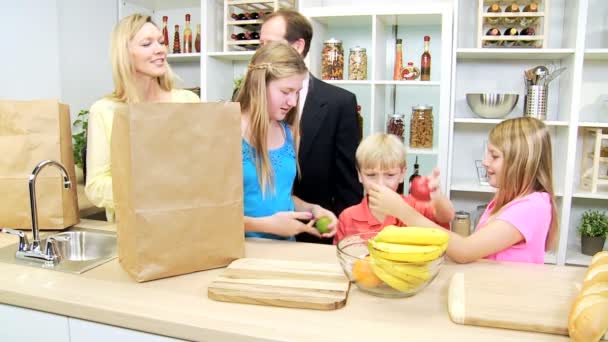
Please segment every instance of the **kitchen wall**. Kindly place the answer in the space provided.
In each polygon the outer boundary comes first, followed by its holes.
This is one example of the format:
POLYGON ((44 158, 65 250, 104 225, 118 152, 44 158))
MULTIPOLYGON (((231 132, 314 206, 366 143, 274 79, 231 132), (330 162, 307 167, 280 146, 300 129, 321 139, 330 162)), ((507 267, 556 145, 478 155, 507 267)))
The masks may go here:
POLYGON ((56 98, 70 105, 72 118, 82 109, 89 108, 94 101, 112 90, 111 69, 109 59, 109 43, 110 33, 117 20, 117 2, 113 0, 24 0, 16 1, 0 0, 0 32, 2 32, 2 47, 0 55, 0 98, 24 100, 56 98))

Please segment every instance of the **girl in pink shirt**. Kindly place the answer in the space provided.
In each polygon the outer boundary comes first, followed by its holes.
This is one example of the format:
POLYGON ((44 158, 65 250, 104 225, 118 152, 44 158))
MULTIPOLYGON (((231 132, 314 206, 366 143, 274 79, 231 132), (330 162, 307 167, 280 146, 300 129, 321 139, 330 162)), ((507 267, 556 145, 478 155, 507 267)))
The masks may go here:
MULTIPOLYGON (((504 261, 543 263, 545 251, 553 249, 557 232, 557 214, 553 191, 551 141, 549 132, 543 122, 529 117, 521 117, 513 119, 506 120, 494 127, 489 134, 489 144, 483 164, 486 169, 490 185, 497 188, 496 194, 482 216, 476 230, 472 235, 465 237, 450 232, 450 238, 446 253, 453 260, 460 263, 472 262, 481 258, 504 261)), ((437 226, 409 206, 405 206, 398 198, 381 186, 375 186, 370 192, 369 197, 370 207, 388 213, 398 213, 397 217, 408 225, 417 226, 437 226)), ((429 175, 429 190, 438 189, 438 178, 429 175)))

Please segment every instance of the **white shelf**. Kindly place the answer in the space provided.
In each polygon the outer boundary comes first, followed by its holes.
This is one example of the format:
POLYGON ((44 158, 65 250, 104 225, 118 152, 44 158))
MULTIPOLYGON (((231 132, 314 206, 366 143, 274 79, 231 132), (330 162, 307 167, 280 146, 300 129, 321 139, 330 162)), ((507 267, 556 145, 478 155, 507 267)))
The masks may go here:
POLYGON ((608 200, 608 193, 604 192, 598 192, 594 193, 586 191, 577 191, 573 193, 573 197, 575 198, 594 199, 604 200, 608 200))
POLYGON ((224 60, 239 61, 249 61, 255 52, 256 51, 232 51, 230 52, 216 52, 208 53, 207 55, 208 57, 220 59, 224 60))
POLYGON ((199 62, 200 60, 200 53, 182 53, 178 54, 168 54, 166 59, 170 62, 176 63, 185 62, 199 62))
MULTIPOLYGON (((500 123, 506 119, 494 119, 472 118, 455 118, 454 121, 457 124, 483 124, 494 125, 500 123)), ((566 121, 544 121, 545 125, 550 126, 568 126, 570 122, 566 121)))
POLYGON ((324 80, 325 83, 336 85, 370 85, 374 82, 370 80, 324 80))
POLYGON ((178 9, 189 8, 198 8, 201 4, 200 0, 173 0, 169 1, 163 0, 129 0, 128 2, 147 8, 158 10, 178 9))
POLYGON ((499 13, 485 13, 481 16, 484 18, 516 18, 514 17, 521 18, 530 18, 537 17, 535 18, 543 17, 545 16, 544 12, 501 12, 499 13))
POLYGON ((574 55, 575 49, 551 49, 529 48, 457 48, 457 58, 463 60, 475 60, 479 59, 488 60, 560 60, 574 55))
POLYGON ((604 128, 608 128, 608 122, 579 122, 578 126, 581 127, 593 127, 604 128))
POLYGON ((580 238, 581 237, 577 237, 578 243, 572 244, 568 244, 567 248, 566 257, 566 264, 570 265, 583 266, 587 266, 591 263, 592 256, 585 255, 581 253, 580 238))
POLYGON ((440 86, 441 83, 437 81, 421 81, 417 80, 411 81, 405 81, 385 80, 381 80, 377 81, 373 81, 374 84, 381 85, 390 85, 405 86, 420 87, 425 86, 432 87, 436 87, 440 86))
POLYGON ((585 51, 585 55, 584 55, 586 60, 608 60, 608 49, 586 49, 585 51))
POLYGON ((478 181, 462 180, 459 180, 452 182, 450 189, 452 191, 473 192, 486 193, 495 193, 496 189, 488 185, 489 186, 484 185, 480 185, 478 181))
POLYGON ((410 155, 436 155, 439 153, 438 149, 434 148, 430 149, 416 148, 408 148, 407 150, 407 154, 410 155))

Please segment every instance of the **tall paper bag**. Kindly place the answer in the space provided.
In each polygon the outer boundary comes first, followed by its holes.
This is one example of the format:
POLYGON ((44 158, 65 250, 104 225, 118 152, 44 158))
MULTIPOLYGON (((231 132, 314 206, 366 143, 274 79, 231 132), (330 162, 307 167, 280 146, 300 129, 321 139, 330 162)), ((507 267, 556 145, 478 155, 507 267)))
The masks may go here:
POLYGON ((67 228, 79 222, 79 218, 69 107, 54 100, 16 101, 0 100, 0 162, 0 188, 2 192, 0 199, 0 227, 19 229, 31 229, 31 221, 29 191, 29 177, 38 162, 48 159, 60 162, 67 170, 73 185, 70 189, 64 189, 62 175, 55 167, 48 167, 41 171, 36 181, 38 224, 40 230, 55 230, 67 228))
POLYGON ((113 190, 116 212, 119 262, 136 281, 145 281, 224 266, 244 255, 243 189, 241 151, 240 106, 235 103, 144 103, 127 105, 118 109, 114 118, 111 151, 113 190))

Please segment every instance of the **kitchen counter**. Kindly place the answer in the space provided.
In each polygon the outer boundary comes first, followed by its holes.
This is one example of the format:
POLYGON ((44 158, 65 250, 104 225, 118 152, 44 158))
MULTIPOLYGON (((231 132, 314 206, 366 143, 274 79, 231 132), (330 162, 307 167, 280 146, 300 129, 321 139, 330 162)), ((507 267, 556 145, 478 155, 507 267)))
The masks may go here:
MULTIPOLYGON (((255 340, 304 340, 308 341, 335 340, 369 340, 388 341, 392 340, 515 341, 568 341, 566 337, 546 334, 459 325, 451 322, 447 310, 447 290, 449 279, 454 272, 478 272, 497 267, 526 267, 526 265, 499 264, 484 261, 466 265, 445 263, 437 277, 425 290, 413 297, 402 299, 386 299, 365 294, 352 285, 346 307, 332 311, 304 310, 221 302, 207 299, 207 286, 223 269, 217 269, 143 283, 133 281, 115 259, 81 275, 76 275, 10 264, 0 263, 0 303, 23 307, 187 340, 228 340, 232 341, 255 340)), ((338 262, 334 246, 278 241, 246 240, 246 257, 322 262, 338 262)), ((79 227, 112 230, 115 226, 99 221, 83 220, 79 227)), ((17 241, 13 236, 0 235, 0 247, 17 241)), ((581 267, 581 278, 585 270, 581 267)))

